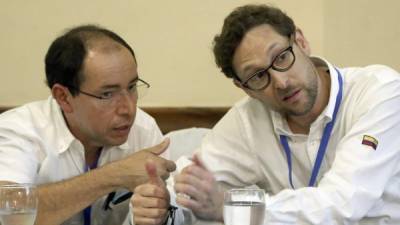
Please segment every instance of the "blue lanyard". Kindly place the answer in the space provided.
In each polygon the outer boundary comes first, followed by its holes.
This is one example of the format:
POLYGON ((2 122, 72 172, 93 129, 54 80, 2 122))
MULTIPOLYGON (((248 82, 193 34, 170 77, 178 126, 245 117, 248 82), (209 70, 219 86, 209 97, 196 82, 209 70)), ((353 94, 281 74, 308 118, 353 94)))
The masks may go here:
MULTIPOLYGON (((336 101, 332 119, 325 127, 320 145, 318 151, 309 182, 308 186, 312 188, 315 184, 326 150, 332 130, 335 123, 337 113, 341 104, 343 88, 343 84, 342 77, 339 70, 335 68, 337 72, 338 76, 339 85, 339 89, 338 93, 336 97, 336 101)), ((291 153, 290 148, 288 144, 287 137, 284 135, 280 135, 280 141, 285 151, 286 156, 288 165, 289 181, 292 188, 295 189, 292 181, 292 170, 291 153)))
MULTIPOLYGON (((84 214, 84 225, 90 225, 91 223, 91 205, 89 205, 89 206, 85 208, 83 212, 84 214)), ((95 162, 91 165, 85 165, 85 172, 88 172, 89 170, 97 168, 99 159, 100 158, 101 150, 98 150, 96 157, 96 158, 95 162)))

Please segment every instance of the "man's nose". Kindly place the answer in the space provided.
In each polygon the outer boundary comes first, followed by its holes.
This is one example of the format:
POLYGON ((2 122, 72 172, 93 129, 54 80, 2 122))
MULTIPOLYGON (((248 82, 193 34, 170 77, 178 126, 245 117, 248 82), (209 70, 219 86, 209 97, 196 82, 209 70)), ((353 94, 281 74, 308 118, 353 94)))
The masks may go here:
POLYGON ((271 77, 271 81, 274 88, 277 89, 286 89, 289 85, 289 75, 285 72, 281 72, 273 70, 270 70, 269 72, 271 77))
POLYGON ((117 110, 118 114, 125 115, 132 115, 135 109, 137 101, 137 99, 136 95, 133 95, 127 91, 122 91, 119 96, 119 98, 117 104, 117 110))

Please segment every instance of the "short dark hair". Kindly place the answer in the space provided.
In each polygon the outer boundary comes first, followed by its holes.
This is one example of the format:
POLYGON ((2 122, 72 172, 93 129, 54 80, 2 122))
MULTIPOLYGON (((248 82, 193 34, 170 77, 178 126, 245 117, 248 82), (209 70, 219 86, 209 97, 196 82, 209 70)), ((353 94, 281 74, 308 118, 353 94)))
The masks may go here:
POLYGON ((54 84, 58 83, 69 88, 72 95, 76 95, 84 77, 81 73, 82 68, 88 49, 88 42, 96 39, 105 38, 103 37, 109 38, 127 48, 131 53, 136 63, 136 60, 134 52, 127 42, 114 32, 105 28, 95 25, 81 25, 68 30, 67 32, 54 40, 50 46, 45 57, 45 63, 46 81, 49 88, 52 88, 54 84))
POLYGON ((280 35, 290 37, 295 31, 295 25, 292 19, 279 9, 268 5, 245 5, 235 9, 225 18, 221 33, 221 34, 214 36, 213 50, 216 64, 227 77, 240 80, 233 68, 232 64, 234 52, 248 31, 253 28, 260 25, 267 24, 273 27, 275 31, 279 33, 280 35))

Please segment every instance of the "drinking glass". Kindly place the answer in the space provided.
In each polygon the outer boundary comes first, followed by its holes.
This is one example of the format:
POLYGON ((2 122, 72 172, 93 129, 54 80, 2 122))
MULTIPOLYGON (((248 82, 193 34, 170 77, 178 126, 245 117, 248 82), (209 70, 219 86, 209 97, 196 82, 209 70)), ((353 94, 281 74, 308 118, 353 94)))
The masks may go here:
POLYGON ((31 184, 9 184, 5 185, 0 185, 0 225, 33 225, 35 220, 36 214, 37 209, 38 199, 36 191, 35 186, 31 184))
POLYGON ((224 196, 224 211, 223 209, 224 223, 226 225, 262 225, 264 221, 265 209, 264 190, 260 189, 233 189, 225 191, 224 196))

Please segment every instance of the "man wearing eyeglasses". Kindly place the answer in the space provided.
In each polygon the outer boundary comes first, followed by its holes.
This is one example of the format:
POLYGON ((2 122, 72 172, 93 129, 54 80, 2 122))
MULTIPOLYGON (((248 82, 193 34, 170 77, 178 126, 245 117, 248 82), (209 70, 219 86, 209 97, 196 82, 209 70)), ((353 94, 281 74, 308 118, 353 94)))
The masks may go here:
MULTIPOLYGON (((162 135, 153 118, 138 108, 137 103, 141 95, 151 86, 139 76, 137 62, 132 48, 117 34, 100 26, 87 25, 75 27, 57 38, 51 45, 45 57, 47 83, 53 95, 46 100, 31 103, 4 113, 0 117, 0 183, 35 183, 38 188, 39 203, 36 220, 36 224, 73 224, 96 225, 121 224, 130 220, 130 198, 135 188, 149 179, 146 167, 156 170, 158 179, 165 180, 175 168, 175 164, 163 157, 168 157, 167 147, 170 141, 162 139, 162 135)), ((167 212, 161 210, 160 215, 166 217, 167 212)))
MULTIPOLYGON (((276 8, 263 5, 247 5, 236 9, 226 18, 221 33, 214 38, 214 52, 217 65, 228 78, 249 96, 235 105, 205 138, 191 165, 183 169, 175 178, 175 189, 178 194, 177 203, 193 211, 198 218, 223 221, 223 189, 256 185, 267 192, 264 224, 400 224, 400 137, 400 78, 397 72, 385 66, 373 65, 365 67, 339 68, 322 58, 310 56, 309 44, 301 31, 286 14, 276 8)), ((245 207, 237 213, 245 213, 245 207)))

